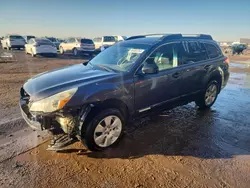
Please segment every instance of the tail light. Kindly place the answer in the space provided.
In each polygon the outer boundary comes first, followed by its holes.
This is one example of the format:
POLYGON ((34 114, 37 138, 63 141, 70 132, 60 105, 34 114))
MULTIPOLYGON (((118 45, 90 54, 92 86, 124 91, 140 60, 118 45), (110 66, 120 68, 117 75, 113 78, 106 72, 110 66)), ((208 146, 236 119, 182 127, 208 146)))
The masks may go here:
POLYGON ((83 46, 85 45, 82 43, 80 43, 81 48, 83 46))
POLYGON ((228 57, 226 57, 224 61, 224 63, 229 65, 229 61, 230 62, 228 57))

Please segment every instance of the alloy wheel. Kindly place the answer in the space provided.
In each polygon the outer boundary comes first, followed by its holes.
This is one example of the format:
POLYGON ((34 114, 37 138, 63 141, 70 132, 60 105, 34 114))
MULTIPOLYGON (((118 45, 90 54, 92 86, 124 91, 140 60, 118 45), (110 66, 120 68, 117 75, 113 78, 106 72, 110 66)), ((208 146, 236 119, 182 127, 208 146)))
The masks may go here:
POLYGON ((208 106, 212 104, 215 100, 217 95, 217 86, 215 84, 211 84, 207 89, 205 95, 205 104, 208 106))
POLYGON ((101 120, 96 127, 94 133, 94 140, 97 146, 102 147, 107 147, 113 144, 118 139, 121 134, 122 130, 122 123, 119 117, 112 115, 110 115, 101 120))

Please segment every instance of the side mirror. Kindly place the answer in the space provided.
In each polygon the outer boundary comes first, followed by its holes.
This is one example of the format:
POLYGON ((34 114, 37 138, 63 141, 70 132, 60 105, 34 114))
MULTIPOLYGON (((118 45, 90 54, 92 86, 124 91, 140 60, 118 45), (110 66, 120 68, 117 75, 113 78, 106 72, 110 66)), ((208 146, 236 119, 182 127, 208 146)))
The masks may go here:
POLYGON ((142 72, 145 74, 154 74, 158 73, 159 69, 157 65, 154 63, 150 64, 146 63, 142 68, 142 72))

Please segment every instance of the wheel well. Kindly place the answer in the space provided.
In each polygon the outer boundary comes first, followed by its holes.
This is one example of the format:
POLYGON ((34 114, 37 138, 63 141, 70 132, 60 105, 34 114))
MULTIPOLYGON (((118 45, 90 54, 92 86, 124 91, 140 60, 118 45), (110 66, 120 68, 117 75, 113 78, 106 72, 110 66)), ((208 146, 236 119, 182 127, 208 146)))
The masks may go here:
POLYGON ((83 126, 83 130, 82 134, 84 134, 86 128, 88 123, 101 111, 110 108, 115 108, 117 109, 123 114, 125 122, 128 119, 129 115, 129 111, 127 106, 123 101, 116 99, 109 99, 102 102, 94 103, 93 102, 94 107, 92 107, 85 120, 83 126))
POLYGON ((222 79, 220 74, 216 74, 212 76, 211 76, 208 83, 213 80, 216 80, 218 82, 219 88, 218 87, 219 91, 219 93, 221 89, 222 79))
POLYGON ((129 114, 128 108, 126 104, 122 101, 118 99, 109 99, 102 102, 98 103, 97 102, 93 108, 94 111, 95 109, 95 112, 98 112, 105 109, 110 108, 115 108, 119 110, 120 110, 124 117, 124 118, 128 118, 127 117, 129 114))

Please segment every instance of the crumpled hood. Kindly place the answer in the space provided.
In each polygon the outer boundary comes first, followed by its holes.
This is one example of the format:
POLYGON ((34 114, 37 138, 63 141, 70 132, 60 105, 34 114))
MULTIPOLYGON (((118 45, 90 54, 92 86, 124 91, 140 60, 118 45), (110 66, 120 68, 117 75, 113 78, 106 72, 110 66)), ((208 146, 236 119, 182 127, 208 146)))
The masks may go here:
POLYGON ((30 79, 25 83, 23 87, 26 92, 31 96, 31 101, 36 101, 47 97, 65 90, 82 86, 89 84, 95 83, 106 78, 111 78, 117 75, 117 73, 104 71, 96 68, 96 69, 89 65, 86 66, 82 64, 78 64, 76 65, 68 66, 63 68, 50 71, 42 73, 30 79))

